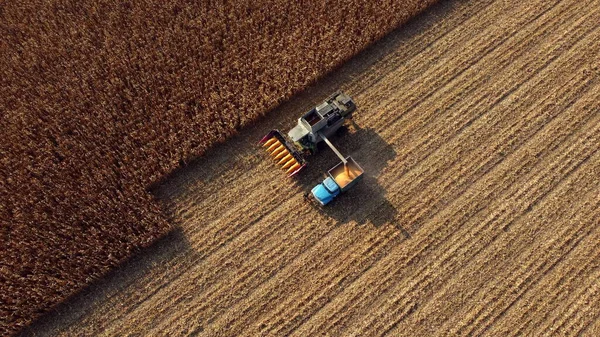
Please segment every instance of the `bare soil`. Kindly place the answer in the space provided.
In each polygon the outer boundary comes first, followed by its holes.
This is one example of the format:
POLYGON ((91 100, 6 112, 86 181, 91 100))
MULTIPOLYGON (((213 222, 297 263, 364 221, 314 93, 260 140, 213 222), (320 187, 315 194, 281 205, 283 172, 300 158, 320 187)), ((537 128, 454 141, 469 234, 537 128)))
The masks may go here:
POLYGON ((403 29, 397 31, 240 134, 177 173, 155 191, 179 229, 103 281, 31 327, 27 334, 90 335, 312 336, 547 335, 600 335, 600 70, 600 0, 531 1, 443 1, 403 29), (365 170, 364 180, 325 209, 306 204, 302 197, 338 159, 326 149, 310 160, 310 165, 297 180, 287 179, 255 142, 271 128, 289 129, 302 113, 338 87, 353 96, 359 108, 347 132, 332 139, 344 154, 351 155, 365 170))

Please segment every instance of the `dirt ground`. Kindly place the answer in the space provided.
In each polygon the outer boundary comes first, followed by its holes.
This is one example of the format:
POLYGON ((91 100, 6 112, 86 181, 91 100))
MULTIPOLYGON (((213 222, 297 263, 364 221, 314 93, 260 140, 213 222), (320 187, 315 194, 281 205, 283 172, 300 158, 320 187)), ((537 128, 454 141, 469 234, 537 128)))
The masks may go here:
POLYGON ((600 68, 600 0, 562 1, 471 0, 441 2, 267 117, 181 171, 155 190, 179 229, 105 279, 32 326, 26 335, 200 335, 204 336, 317 335, 347 336, 510 335, 600 335, 600 68), (286 178, 256 143, 270 128, 289 129, 301 114, 338 87, 353 96, 359 108, 347 132, 333 139, 343 154, 352 155, 366 171, 364 181, 325 209, 305 204, 302 193, 309 190, 338 159, 327 148, 314 158, 298 180, 286 178))

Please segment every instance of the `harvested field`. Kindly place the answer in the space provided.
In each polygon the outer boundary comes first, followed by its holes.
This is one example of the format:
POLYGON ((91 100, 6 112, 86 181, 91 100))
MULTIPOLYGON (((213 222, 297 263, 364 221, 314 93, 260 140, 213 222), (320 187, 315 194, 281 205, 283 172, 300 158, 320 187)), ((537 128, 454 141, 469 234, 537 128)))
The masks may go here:
POLYGON ((294 0, 260 1, 168 1, 148 0, 125 3, 118 1, 3 1, 0 11, 0 159, 0 335, 9 334, 100 277, 140 249, 168 232, 172 228, 147 188, 166 175, 232 134, 325 74, 429 5, 434 1, 401 0, 376 3, 369 1, 312 1, 310 6, 294 0))
POLYGON ((109 277, 31 327, 30 334, 87 335, 286 335, 389 336, 466 335, 600 335, 600 218, 600 0, 531 1, 443 1, 407 27, 392 34, 313 87, 176 174, 156 189, 179 229, 109 277), (288 129, 299 115, 339 86, 355 99, 359 107, 348 133, 333 140, 343 153, 352 155, 365 170, 365 180, 325 209, 305 205, 302 196, 337 159, 327 151, 312 159, 310 169, 296 181, 285 178, 255 143, 270 128, 288 129))

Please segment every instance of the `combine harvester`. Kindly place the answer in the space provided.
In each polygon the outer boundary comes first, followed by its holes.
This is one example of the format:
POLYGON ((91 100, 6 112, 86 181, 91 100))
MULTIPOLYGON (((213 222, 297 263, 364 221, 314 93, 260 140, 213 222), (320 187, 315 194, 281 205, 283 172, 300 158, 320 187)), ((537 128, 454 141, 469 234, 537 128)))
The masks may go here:
POLYGON ((298 174, 307 164, 305 157, 309 156, 317 152, 317 144, 324 141, 342 161, 328 171, 328 176, 325 180, 314 187, 311 191, 312 197, 322 205, 326 205, 341 193, 346 191, 356 184, 363 176, 364 171, 351 156, 344 157, 328 139, 343 125, 345 120, 352 118, 352 113, 356 110, 356 106, 350 97, 339 92, 332 95, 322 103, 314 108, 298 119, 298 124, 288 132, 289 141, 279 130, 272 130, 259 142, 290 177, 298 174))

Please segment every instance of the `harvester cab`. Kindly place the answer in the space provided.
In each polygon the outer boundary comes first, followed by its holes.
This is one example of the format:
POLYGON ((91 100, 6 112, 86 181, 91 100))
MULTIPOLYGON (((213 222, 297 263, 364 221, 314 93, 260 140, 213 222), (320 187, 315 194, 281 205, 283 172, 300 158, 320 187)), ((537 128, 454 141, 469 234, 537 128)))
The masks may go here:
POLYGON ((288 139, 278 130, 273 130, 263 137, 259 143, 266 147, 267 151, 286 172, 290 176, 297 174, 300 170, 306 166, 305 156, 313 154, 317 151, 317 144, 324 140, 324 138, 333 135, 343 124, 345 120, 350 118, 357 107, 349 96, 341 92, 337 92, 320 104, 306 113, 298 119, 297 125, 288 132, 288 139))
POLYGON ((316 152, 316 145, 323 140, 323 136, 328 137, 334 134, 344 123, 345 119, 352 119, 352 112, 356 111, 356 106, 350 97, 342 93, 336 93, 330 97, 325 101, 309 111, 298 119, 297 125, 288 132, 288 135, 294 143, 298 144, 303 149, 308 150, 312 153, 316 152))
POLYGON ((264 137, 259 142, 275 160, 278 165, 282 167, 290 177, 299 173, 306 165, 305 157, 317 153, 317 145, 324 141, 342 161, 329 171, 329 177, 312 189, 312 196, 323 205, 328 203, 339 194, 347 190, 362 178, 363 169, 350 157, 344 157, 327 138, 331 136, 343 125, 345 120, 352 118, 352 114, 356 109, 356 105, 348 95, 340 92, 336 92, 325 100, 298 119, 297 125, 288 132, 287 139, 279 130, 272 130, 264 137))

